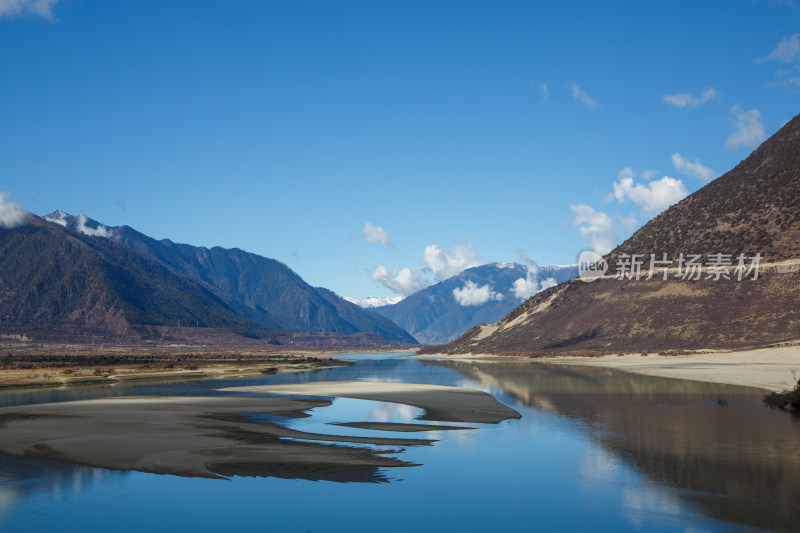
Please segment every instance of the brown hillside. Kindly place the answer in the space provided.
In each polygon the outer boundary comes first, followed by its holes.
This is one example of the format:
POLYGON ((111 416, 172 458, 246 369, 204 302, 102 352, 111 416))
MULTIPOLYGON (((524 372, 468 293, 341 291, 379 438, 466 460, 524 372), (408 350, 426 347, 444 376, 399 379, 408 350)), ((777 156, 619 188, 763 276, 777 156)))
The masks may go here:
POLYGON ((676 259, 680 253, 693 253, 700 254, 723 253, 736 255, 761 253, 767 262, 800 258, 800 116, 793 119, 732 170, 668 209, 645 225, 609 254, 612 264, 619 254, 655 254, 660 258, 662 253, 667 253, 668 259, 676 259))

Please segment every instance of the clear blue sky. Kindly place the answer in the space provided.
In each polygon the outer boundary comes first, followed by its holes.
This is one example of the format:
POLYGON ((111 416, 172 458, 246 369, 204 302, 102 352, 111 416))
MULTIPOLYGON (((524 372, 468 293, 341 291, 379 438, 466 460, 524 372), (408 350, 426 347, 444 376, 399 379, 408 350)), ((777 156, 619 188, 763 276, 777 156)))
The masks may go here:
POLYGON ((129 225, 153 237, 206 246, 237 247, 284 261, 310 283, 353 297, 393 295, 393 291, 370 277, 383 264, 384 281, 396 289, 430 281, 475 262, 519 260, 519 249, 540 264, 572 263, 586 247, 603 248, 626 237, 657 211, 743 160, 757 144, 800 111, 800 8, 787 1, 697 2, 413 2, 0 0, 0 187, 16 203, 40 216, 56 209, 89 216, 109 225, 129 225))

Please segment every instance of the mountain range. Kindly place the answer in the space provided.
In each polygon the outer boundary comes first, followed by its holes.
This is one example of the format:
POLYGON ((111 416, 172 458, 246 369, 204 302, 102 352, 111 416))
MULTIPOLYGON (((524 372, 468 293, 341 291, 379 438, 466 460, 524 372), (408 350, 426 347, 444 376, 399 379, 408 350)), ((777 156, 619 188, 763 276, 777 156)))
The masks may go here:
POLYGON ((524 354, 532 356, 560 353, 617 353, 633 351, 675 351, 705 348, 722 349, 754 347, 800 339, 800 227, 800 115, 791 120, 736 167, 654 218, 604 258, 609 269, 605 276, 588 283, 578 278, 538 293, 498 322, 477 326, 446 346, 421 351, 524 354), (644 262, 641 275, 635 275, 631 268, 635 256, 644 262), (648 277, 650 259, 667 262, 648 277), (688 259, 704 267, 689 274, 688 259))
POLYGON ((415 344, 413 337, 386 318, 346 301, 327 289, 311 287, 289 268, 280 262, 237 249, 207 248, 154 239, 126 226, 109 228, 82 215, 76 217, 57 211, 42 218, 31 215, 25 224, 11 229, 0 229, 0 325, 42 330, 81 330, 124 336, 144 331, 143 326, 226 328, 240 335, 275 340, 279 331, 296 331, 373 336, 375 343, 415 344))
POLYGON ((538 267, 534 265, 528 266, 517 263, 491 263, 467 269, 456 275, 419 291, 394 304, 373 308, 376 312, 389 318, 414 336, 422 344, 443 344, 451 341, 478 324, 499 320, 532 294, 546 288, 576 277, 578 273, 578 265, 538 267))

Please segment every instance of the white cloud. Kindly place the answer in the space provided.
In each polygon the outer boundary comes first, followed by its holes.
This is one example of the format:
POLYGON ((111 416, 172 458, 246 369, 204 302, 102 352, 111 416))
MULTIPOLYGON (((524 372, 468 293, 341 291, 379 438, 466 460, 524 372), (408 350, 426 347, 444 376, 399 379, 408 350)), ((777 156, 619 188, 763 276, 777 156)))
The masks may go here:
POLYGON ((11 194, 5 190, 0 193, 0 227, 9 228, 13 228, 22 225, 30 214, 12 201, 7 201, 7 199, 11 194))
POLYGON ((548 84, 543 82, 539 84, 542 95, 541 104, 545 104, 548 99, 549 93, 548 84))
POLYGON ((449 252, 437 244, 431 244, 426 247, 423 256, 423 260, 427 266, 433 273, 436 281, 440 281, 453 276, 468 268, 479 266, 485 263, 477 255, 477 254, 469 243, 466 245, 456 244, 449 252))
POLYGON ((371 276, 373 282, 380 283, 393 292, 407 296, 424 288, 431 284, 428 281, 416 274, 407 267, 390 271, 385 265, 379 265, 374 271, 371 276))
POLYGON ((526 253, 522 250, 517 250, 517 254, 526 264, 526 276, 518 279, 513 282, 511 291, 514 297, 521 300, 525 300, 542 291, 557 284, 556 279, 551 277, 543 280, 540 279, 540 269, 537 263, 528 257, 526 253))
POLYGON ((573 224, 578 228, 582 235, 588 239, 596 252, 603 255, 611 251, 616 245, 618 241, 614 232, 613 221, 611 217, 605 213, 596 211, 590 206, 583 203, 569 206, 574 213, 573 224))
POLYGON ((647 215, 655 216, 671 205, 684 198, 688 193, 682 181, 666 176, 648 183, 635 183, 635 174, 630 167, 626 167, 618 174, 619 181, 613 182, 614 197, 621 203, 628 199, 638 206, 647 215))
POLYGON ((731 150, 743 147, 756 147, 765 139, 765 132, 764 125, 760 122, 761 115, 760 111, 756 109, 745 111, 741 109, 738 105, 734 105, 731 109, 729 118, 734 130, 726 141, 725 148, 731 150))
POLYGON ((87 217, 81 213, 77 218, 77 225, 76 227, 77 231, 90 236, 96 236, 108 238, 112 236, 112 232, 105 226, 99 223, 95 229, 87 225, 87 217))
POLYGON ((761 63, 773 61, 778 61, 788 63, 800 62, 800 34, 795 34, 789 37, 785 37, 780 41, 772 52, 766 56, 755 59, 755 63, 761 63))
POLYGON ((666 95, 662 98, 664 102, 679 108, 691 109, 697 107, 706 103, 710 100, 715 99, 718 95, 717 91, 712 87, 709 87, 698 96, 688 93, 679 93, 671 95, 666 95))
POLYGON ((470 244, 468 243, 454 245, 451 250, 447 250, 436 244, 431 244, 426 247, 423 254, 423 261, 426 265, 419 274, 406 267, 390 270, 384 265, 378 266, 373 272, 371 276, 372 281, 379 283, 393 292, 407 296, 429 286, 434 283, 451 277, 466 269, 484 264, 470 244))
POLYGON ((570 87, 573 98, 577 101, 582 103, 586 106, 592 108, 597 107, 600 105, 598 100, 591 97, 584 91, 580 87, 577 83, 573 82, 570 87))
POLYGON ((679 153, 675 153, 671 155, 672 162, 676 170, 706 183, 710 182, 718 176, 715 171, 703 165, 696 159, 692 162, 684 158, 679 153))
POLYGON ((0 0, 0 18, 5 17, 12 17, 20 15, 28 15, 28 14, 40 16, 49 20, 53 20, 52 9, 59 0, 0 0))
POLYGON ((471 281, 466 281, 464 287, 454 289, 453 294, 458 304, 462 306, 468 306, 481 305, 490 300, 502 300, 502 295, 492 290, 489 284, 481 286, 471 281))
POLYGON ((381 244, 388 247, 392 247, 393 243, 388 233, 380 226, 375 226, 369 221, 364 224, 362 231, 362 239, 368 242, 381 244))

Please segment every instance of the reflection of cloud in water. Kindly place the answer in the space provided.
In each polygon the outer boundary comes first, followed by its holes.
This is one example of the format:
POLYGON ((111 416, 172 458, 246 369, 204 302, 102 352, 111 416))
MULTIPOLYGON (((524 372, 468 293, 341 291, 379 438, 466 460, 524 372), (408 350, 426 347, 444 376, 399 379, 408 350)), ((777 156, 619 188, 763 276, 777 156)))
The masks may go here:
POLYGON ((626 485, 623 490, 622 501, 623 513, 633 526, 638 528, 642 526, 644 520, 663 522, 667 522, 666 517, 673 517, 677 520, 686 515, 679 499, 668 489, 646 485, 626 485))
POLYGON ((621 503, 623 514, 636 529, 643 527, 645 521, 652 521, 663 522, 664 518, 671 517, 679 518, 686 515, 680 500, 671 489, 640 483, 626 476, 627 467, 621 459, 601 447, 592 446, 588 450, 580 465, 580 473, 584 480, 593 484, 604 485, 617 482, 622 482, 622 499, 621 503))
POLYGON ((0 486, 0 511, 14 506, 18 499, 17 493, 13 488, 9 487, 4 487, 0 486))
POLYGON ((580 466, 580 472, 584 479, 595 481, 613 481, 623 467, 622 463, 618 458, 599 447, 590 447, 587 452, 580 466))
POLYGON ((106 470, 47 460, 32 460, 0 455, 0 518, 8 510, 12 510, 22 505, 25 500, 33 496, 49 494, 52 499, 59 500, 67 495, 70 497, 81 494, 82 490, 95 484, 107 482, 111 479, 126 476, 128 472, 106 470))
POLYGON ((422 410, 405 404, 391 403, 383 403, 372 408, 372 415, 375 421, 382 422, 411 422, 415 420, 417 416, 422 415, 422 410))

